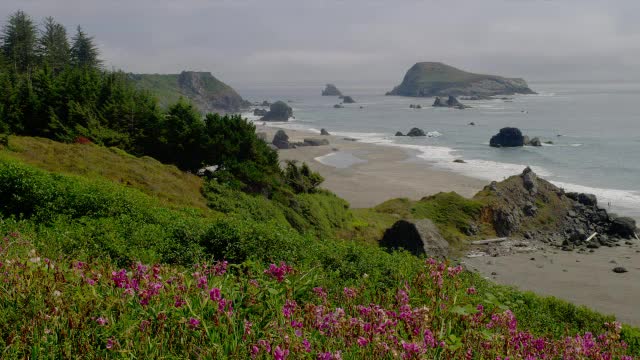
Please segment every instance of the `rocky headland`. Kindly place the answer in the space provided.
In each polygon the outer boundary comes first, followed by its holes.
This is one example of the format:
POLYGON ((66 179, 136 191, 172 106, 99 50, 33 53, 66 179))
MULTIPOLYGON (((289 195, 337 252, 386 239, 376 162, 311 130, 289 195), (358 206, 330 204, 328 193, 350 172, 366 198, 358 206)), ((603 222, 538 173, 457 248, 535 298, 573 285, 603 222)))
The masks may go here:
POLYGON ((483 98, 498 95, 527 94, 534 94, 535 92, 529 88, 525 80, 518 78, 508 78, 499 76, 470 73, 439 62, 420 62, 411 67, 407 72, 401 84, 386 94, 393 95, 416 97, 451 96, 465 96, 483 98))
POLYGON ((210 72, 183 71, 179 74, 129 74, 129 78, 139 88, 150 92, 156 96, 161 107, 166 107, 178 101, 181 97, 187 99, 193 103, 201 113, 235 113, 249 107, 251 103, 243 99, 233 88, 214 77, 210 72))

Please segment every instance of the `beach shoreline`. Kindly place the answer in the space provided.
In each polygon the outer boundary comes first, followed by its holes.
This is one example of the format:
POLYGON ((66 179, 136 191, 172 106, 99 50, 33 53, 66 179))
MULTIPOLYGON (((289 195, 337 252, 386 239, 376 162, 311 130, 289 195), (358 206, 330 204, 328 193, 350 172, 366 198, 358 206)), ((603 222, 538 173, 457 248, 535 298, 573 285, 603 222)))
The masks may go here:
MULTIPOLYGON (((355 208, 371 207, 394 198, 407 198, 415 200, 441 192, 454 191, 463 196, 470 198, 487 184, 488 182, 434 167, 427 162, 416 157, 416 152, 409 149, 368 143, 333 135, 325 136, 309 131, 283 129, 290 138, 290 142, 301 142, 306 138, 327 139, 330 144, 321 146, 308 146, 279 150, 280 161, 290 160, 307 163, 311 169, 320 173, 325 179, 322 187, 335 193, 346 200, 355 208), (359 160, 349 166, 343 167, 332 166, 318 159, 333 153, 345 154, 359 160)), ((257 132, 265 132, 268 139, 272 139, 278 128, 273 126, 256 125, 257 132)))
MULTIPOLYGON (((622 321, 635 326, 640 326, 640 311, 636 311, 637 303, 636 299, 640 299, 640 241, 610 248, 603 247, 593 252, 568 252, 533 241, 535 245, 528 251, 517 250, 495 256, 462 257, 461 262, 471 271, 475 271, 491 281, 546 296, 553 296, 607 314, 612 314, 622 321), (623 274, 613 273, 612 268, 623 265, 629 272, 623 274)), ((341 136, 324 136, 311 131, 284 129, 292 142, 303 142, 305 138, 328 139, 330 144, 322 146, 306 146, 278 151, 281 161, 293 160, 306 163, 325 178, 322 187, 335 193, 349 202, 353 208, 372 207, 391 199, 404 197, 415 200, 440 192, 454 191, 470 199, 489 182, 436 167, 417 157, 418 152, 411 149, 363 142, 341 136), (341 158, 330 160, 326 156, 333 154, 349 154, 341 158)), ((267 139, 271 139, 279 128, 274 124, 267 126, 256 124, 257 131, 266 133, 267 139)))

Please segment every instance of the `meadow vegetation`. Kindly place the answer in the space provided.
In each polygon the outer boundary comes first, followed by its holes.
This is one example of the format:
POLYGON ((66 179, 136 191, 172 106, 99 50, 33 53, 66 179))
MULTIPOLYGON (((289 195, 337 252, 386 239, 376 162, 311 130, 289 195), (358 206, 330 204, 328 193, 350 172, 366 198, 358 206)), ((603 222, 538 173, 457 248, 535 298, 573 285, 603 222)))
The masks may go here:
POLYGON ((399 218, 431 218, 451 243, 464 245, 470 223, 480 216, 482 202, 442 193, 419 201, 392 200, 372 209, 351 210, 347 202, 319 187, 323 178, 303 164, 289 163, 281 170, 277 154, 255 135, 255 126, 238 116, 199 115, 188 102, 180 100, 163 112, 154 100, 128 83, 122 74, 102 70, 90 38, 79 28, 72 46, 65 46, 65 30, 50 18, 51 45, 40 48, 32 20, 23 12, 14 13, 3 30, 0 107, 0 337, 3 358, 104 358, 357 359, 361 358, 446 359, 564 358, 569 359, 629 359, 640 352, 639 330, 616 323, 614 318, 552 298, 545 298, 492 284, 454 264, 419 258, 402 251, 388 252, 376 245, 382 231, 399 218), (200 177, 191 174, 206 165, 216 168, 200 177))

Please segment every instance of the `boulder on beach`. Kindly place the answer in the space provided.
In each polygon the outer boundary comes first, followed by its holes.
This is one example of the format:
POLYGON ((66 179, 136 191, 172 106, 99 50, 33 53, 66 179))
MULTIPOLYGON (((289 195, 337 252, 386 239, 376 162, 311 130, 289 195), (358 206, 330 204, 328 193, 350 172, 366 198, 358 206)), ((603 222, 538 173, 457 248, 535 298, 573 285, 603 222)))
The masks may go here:
POLYGON ((395 133, 395 136, 404 136, 404 134, 402 132, 398 131, 395 133))
POLYGON ((279 149, 289 149, 290 147, 289 138, 285 131, 281 129, 276 132, 276 133, 272 142, 272 144, 278 148, 279 149))
POLYGON ((270 110, 260 119, 263 121, 281 121, 283 122, 288 121, 289 118, 293 116, 292 108, 283 101, 278 101, 270 105, 270 110))
POLYGON ((333 107, 337 109, 342 108, 344 108, 344 106, 340 104, 335 104, 333 107))
POLYGON ((456 159, 452 161, 455 163, 467 163, 462 159, 456 159))
POLYGON ((303 141, 305 146, 316 146, 329 145, 329 141, 326 139, 319 139, 309 138, 305 138, 303 141))
POLYGON ((348 104, 355 103, 355 100, 350 96, 344 96, 343 99, 343 103, 348 104))
POLYGON ((422 129, 416 128, 412 128, 407 134, 407 136, 413 137, 426 136, 426 134, 422 129))
POLYGON ((518 128, 507 127, 500 129, 499 133, 493 136, 490 140, 490 146, 495 147, 520 147, 524 145, 524 138, 521 132, 518 128))
POLYGON ((475 122, 471 122, 467 125, 474 126, 476 125, 475 122))
POLYGON ((322 128, 320 132, 322 134, 320 135, 327 136, 331 134, 326 130, 327 129, 322 128))
POLYGON ((611 223, 610 230, 610 234, 617 235, 623 238, 633 238, 637 235, 635 234, 636 230, 636 223, 634 219, 629 217, 618 217, 613 219, 611 223))
POLYGON ((342 96, 342 94, 340 90, 333 84, 326 84, 326 85, 325 89, 322 92, 322 96, 342 96))
POLYGON ((430 219, 421 219, 419 220, 400 220, 394 223, 392 227, 386 230, 382 239, 380 245, 389 249, 404 249, 418 256, 424 255, 437 258, 446 258, 449 254, 449 243, 443 238, 435 224, 430 219))

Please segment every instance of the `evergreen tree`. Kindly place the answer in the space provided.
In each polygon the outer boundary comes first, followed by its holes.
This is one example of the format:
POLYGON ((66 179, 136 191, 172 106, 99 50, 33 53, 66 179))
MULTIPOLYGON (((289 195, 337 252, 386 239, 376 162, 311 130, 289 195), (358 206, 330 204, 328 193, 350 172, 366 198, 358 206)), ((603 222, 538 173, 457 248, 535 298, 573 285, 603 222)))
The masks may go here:
POLYGON ((73 38, 73 44, 71 48, 71 60, 73 65, 81 67, 86 67, 99 68, 102 62, 99 58, 99 51, 93 41, 93 37, 89 37, 82 29, 79 25, 76 34, 73 38))
POLYGON ((37 30, 35 25, 29 16, 22 11, 18 11, 9 17, 7 24, 3 27, 1 36, 2 42, 2 52, 11 66, 18 72, 25 72, 30 70, 35 64, 36 58, 37 30))
POLYGON ((54 72, 58 72, 65 67, 70 64, 70 46, 67 37, 67 33, 64 26, 54 21, 53 17, 47 17, 44 21, 40 39, 39 40, 38 52, 43 62, 49 66, 54 72))

